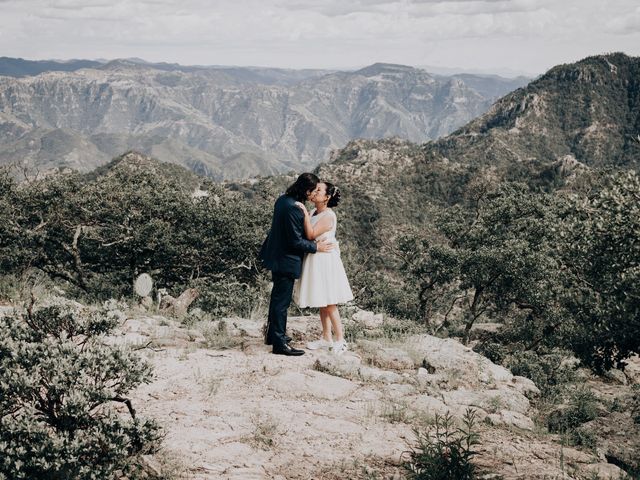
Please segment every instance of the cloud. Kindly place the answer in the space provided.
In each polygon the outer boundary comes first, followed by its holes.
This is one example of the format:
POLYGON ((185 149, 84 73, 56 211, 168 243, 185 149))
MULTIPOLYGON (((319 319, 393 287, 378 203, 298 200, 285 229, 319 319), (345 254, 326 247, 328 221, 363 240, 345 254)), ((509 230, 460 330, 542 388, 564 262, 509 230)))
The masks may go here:
POLYGON ((607 22, 606 27, 607 31, 614 34, 621 35, 636 34, 640 33, 640 6, 634 12, 613 18, 607 22))
POLYGON ((365 13, 377 13, 402 12, 435 16, 450 13, 468 15, 472 14, 531 11, 550 3, 550 0, 357 0, 349 2, 337 0, 325 0, 321 2, 306 0, 282 0, 277 4, 281 8, 296 11, 310 11, 333 17, 365 13))
POLYGON ((460 61, 475 67, 487 64, 522 69, 525 65, 528 71, 541 70, 558 61, 571 61, 578 55, 614 50, 638 54, 640 46, 626 40, 640 29, 640 14, 635 0, 604 2, 600 0, 403 0, 154 0, 27 0, 1 0, 3 13, 0 19, 0 41, 5 55, 33 58, 89 58, 126 56, 185 63, 332 67, 362 65, 380 60, 397 63, 455 65, 460 61))

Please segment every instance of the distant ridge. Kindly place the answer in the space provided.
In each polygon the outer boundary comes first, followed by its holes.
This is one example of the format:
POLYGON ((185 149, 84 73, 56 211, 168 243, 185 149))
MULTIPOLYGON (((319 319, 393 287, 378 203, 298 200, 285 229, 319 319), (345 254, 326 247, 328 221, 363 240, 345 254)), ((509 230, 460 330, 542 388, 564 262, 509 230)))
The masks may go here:
POLYGON ((619 166, 637 169, 640 165, 640 145, 637 136, 640 132, 640 57, 630 57, 622 52, 588 57, 576 63, 558 65, 530 84, 503 97, 486 113, 447 137, 427 148, 449 158, 469 160, 474 157, 495 165, 510 162, 553 162, 567 155, 589 166, 619 166))
POLYGON ((49 71, 57 71, 72 72, 84 68, 97 68, 101 66, 102 62, 87 60, 71 60, 66 62, 49 60, 41 60, 35 61, 18 58, 0 57, 0 75, 15 77, 20 77, 37 75, 49 71))
POLYGON ((320 70, 294 70, 253 67, 204 67, 148 62, 138 59, 116 59, 104 63, 94 62, 93 68, 81 68, 81 63, 65 64, 66 69, 79 68, 73 71, 57 70, 19 77, 0 75, 0 163, 26 163, 38 169, 66 167, 86 172, 129 150, 136 150, 164 161, 169 161, 218 180, 244 178, 296 170, 309 170, 329 158, 330 152, 357 138, 374 139, 397 137, 420 142, 445 135, 486 111, 495 99, 495 93, 507 93, 514 85, 499 81, 492 87, 483 86, 489 97, 470 86, 472 79, 435 77, 422 70, 407 66, 378 63, 354 72, 332 72, 320 70))
MULTIPOLYGON (((434 141, 418 144, 400 140, 354 141, 334 153, 332 161, 319 167, 319 174, 343 185, 347 192, 356 190, 369 199, 371 211, 391 211, 396 222, 403 213, 383 204, 420 206, 429 201, 453 203, 459 200, 464 185, 482 176, 496 180, 517 180, 541 188, 557 188, 571 180, 577 171, 592 168, 640 169, 640 57, 629 57, 622 52, 588 57, 576 63, 558 65, 531 83, 502 97, 485 113, 449 135, 434 141), (378 196, 377 192, 386 192, 385 196, 378 196)), ((415 216, 415 211, 410 209, 408 215, 415 216)))
POLYGON ((371 65, 355 71, 354 73, 366 76, 372 76, 377 75, 383 73, 405 73, 417 71, 422 71, 409 66, 396 64, 382 63, 376 63, 371 65))

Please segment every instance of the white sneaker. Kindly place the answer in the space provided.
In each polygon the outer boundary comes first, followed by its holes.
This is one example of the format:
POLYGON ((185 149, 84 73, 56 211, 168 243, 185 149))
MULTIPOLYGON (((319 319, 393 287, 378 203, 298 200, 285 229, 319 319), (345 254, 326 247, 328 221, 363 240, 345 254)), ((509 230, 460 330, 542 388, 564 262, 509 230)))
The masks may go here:
POLYGON ((343 340, 344 341, 339 341, 333 342, 332 352, 336 355, 341 355, 347 351, 348 347, 347 343, 343 340))
POLYGON ((320 339, 313 341, 307 343, 306 345, 309 350, 326 349, 328 350, 332 348, 333 342, 325 340, 324 338, 320 338, 320 339))

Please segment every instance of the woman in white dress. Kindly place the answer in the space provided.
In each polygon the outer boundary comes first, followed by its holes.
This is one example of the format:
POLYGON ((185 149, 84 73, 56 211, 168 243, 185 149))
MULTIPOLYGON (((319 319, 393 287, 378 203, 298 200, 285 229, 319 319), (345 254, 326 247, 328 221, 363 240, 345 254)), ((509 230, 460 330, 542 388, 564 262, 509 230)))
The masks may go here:
POLYGON ((309 213, 303 204, 299 204, 305 214, 304 226, 306 235, 309 240, 321 241, 327 240, 334 244, 335 248, 329 252, 304 255, 301 278, 294 285, 294 299, 299 307, 319 307, 322 327, 322 338, 306 344, 309 349, 329 349, 339 355, 347 350, 340 316, 337 304, 346 303, 354 298, 340 257, 338 243, 335 237, 337 224, 337 218, 332 209, 340 202, 340 190, 329 182, 320 182, 310 199, 315 205, 315 209, 309 213))

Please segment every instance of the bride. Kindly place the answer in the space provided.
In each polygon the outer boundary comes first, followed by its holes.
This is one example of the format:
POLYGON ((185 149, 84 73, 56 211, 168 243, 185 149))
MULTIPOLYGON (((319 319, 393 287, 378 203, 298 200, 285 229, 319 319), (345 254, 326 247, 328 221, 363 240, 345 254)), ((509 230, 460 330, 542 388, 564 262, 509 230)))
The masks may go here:
POLYGON ((322 327, 322 338, 306 344, 309 349, 330 349, 337 354, 341 354, 347 350, 340 316, 337 304, 346 303, 354 298, 341 260, 336 236, 337 218, 331 207, 337 206, 340 200, 340 190, 329 182, 320 182, 310 198, 316 208, 309 213, 302 203, 296 203, 305 213, 304 223, 305 235, 309 240, 322 241, 329 241, 335 245, 334 249, 326 253, 307 254, 303 260, 302 273, 294 288, 294 299, 300 308, 319 307, 322 327), (332 339, 332 332, 336 340, 332 339))

